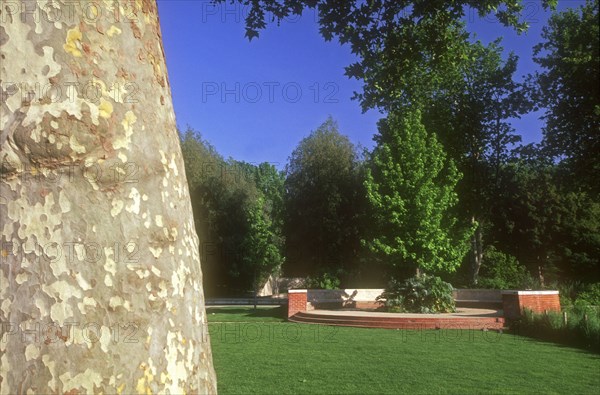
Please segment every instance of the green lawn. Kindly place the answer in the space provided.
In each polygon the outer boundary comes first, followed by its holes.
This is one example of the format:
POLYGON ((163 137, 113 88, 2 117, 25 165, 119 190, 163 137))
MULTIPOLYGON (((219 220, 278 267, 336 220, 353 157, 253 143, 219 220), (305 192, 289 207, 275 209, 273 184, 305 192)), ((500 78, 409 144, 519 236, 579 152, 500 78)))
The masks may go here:
POLYGON ((283 318, 284 308, 259 308, 255 313, 252 308, 237 307, 233 308, 208 308, 208 316, 214 361, 220 394, 386 394, 409 393, 542 393, 596 394, 600 385, 600 355, 576 349, 507 334, 476 331, 413 331, 333 327, 288 323, 283 318))

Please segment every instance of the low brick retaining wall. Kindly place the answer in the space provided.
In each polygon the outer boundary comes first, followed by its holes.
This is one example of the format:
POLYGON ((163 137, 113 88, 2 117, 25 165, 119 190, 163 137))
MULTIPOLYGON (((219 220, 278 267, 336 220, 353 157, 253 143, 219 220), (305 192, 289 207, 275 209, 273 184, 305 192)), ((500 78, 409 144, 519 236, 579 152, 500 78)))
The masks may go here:
MULTIPOLYGON (((515 319, 521 316, 523 309, 529 309, 535 312, 554 311, 560 311, 559 291, 551 291, 493 290, 481 289, 457 289, 452 292, 458 307, 493 308, 504 310, 504 317, 508 319, 515 319)), ((289 290, 288 297, 288 318, 297 313, 317 309, 337 309, 342 308, 375 309, 381 307, 381 303, 375 300, 385 290, 381 289, 308 290, 304 289, 289 290)))
POLYGON ((537 313, 542 313, 546 311, 560 311, 561 309, 559 297, 559 291, 526 291, 510 290, 508 291, 502 291, 502 296, 504 316, 509 319, 516 319, 520 317, 525 308, 537 313))
MULTIPOLYGON (((306 290, 307 305, 303 311, 309 311, 315 309, 336 309, 345 308, 370 309, 377 309, 382 307, 382 304, 375 299, 384 292, 384 289, 344 289, 338 290, 308 289, 306 290)), ((498 309, 502 309, 502 290, 476 289, 454 289, 453 295, 458 307, 464 307, 498 309)))

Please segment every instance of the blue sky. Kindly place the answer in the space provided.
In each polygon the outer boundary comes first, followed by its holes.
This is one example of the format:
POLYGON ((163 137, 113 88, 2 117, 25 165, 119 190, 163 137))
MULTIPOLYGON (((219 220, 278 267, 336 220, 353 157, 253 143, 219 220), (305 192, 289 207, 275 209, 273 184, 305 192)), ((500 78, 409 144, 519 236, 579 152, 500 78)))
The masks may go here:
MULTIPOLYGON (((249 42, 244 36, 244 18, 248 10, 242 5, 221 4, 213 7, 208 0, 159 0, 159 13, 177 121, 182 128, 188 125, 199 131, 224 156, 253 163, 270 162, 283 169, 289 156, 300 140, 326 120, 329 115, 338 121, 341 133, 348 135, 354 143, 371 149, 377 121, 383 115, 376 111, 362 113, 359 103, 351 99, 353 91, 360 91, 361 83, 344 77, 344 68, 354 60, 348 47, 335 42, 325 42, 319 33, 315 11, 307 10, 302 16, 285 20, 278 26, 274 24, 261 32, 260 37, 249 42)), ((509 29, 504 28, 491 17, 482 20, 473 15, 467 15, 468 28, 485 43, 503 35, 505 51, 514 51, 520 58, 518 76, 534 71, 536 66, 531 59, 533 46, 541 40, 540 34, 549 14, 541 9, 540 1, 524 1, 525 7, 524 18, 531 24, 527 34, 519 36, 509 29)), ((540 141, 542 124, 535 114, 514 122, 517 132, 523 135, 524 142, 540 141)), ((559 0, 559 10, 584 4, 584 0, 559 0)))

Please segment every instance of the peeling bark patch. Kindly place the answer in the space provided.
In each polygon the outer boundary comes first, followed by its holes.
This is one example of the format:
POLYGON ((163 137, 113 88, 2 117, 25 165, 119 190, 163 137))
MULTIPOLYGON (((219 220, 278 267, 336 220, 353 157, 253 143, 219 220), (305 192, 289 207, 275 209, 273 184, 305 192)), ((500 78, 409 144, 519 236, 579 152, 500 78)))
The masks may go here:
POLYGON ((121 124, 125 132, 125 136, 120 136, 115 139, 113 143, 113 149, 117 150, 122 148, 129 149, 131 142, 131 137, 133 134, 133 125, 137 122, 137 118, 132 111, 128 111, 125 115, 125 117, 122 121, 121 124))
POLYGON ((62 301, 67 301, 69 298, 74 297, 80 299, 82 296, 81 290, 71 285, 64 280, 60 280, 49 285, 42 285, 42 288, 45 293, 54 298, 58 298, 62 301))
POLYGON ((45 196, 44 203, 38 202, 32 205, 23 190, 20 198, 8 202, 8 216, 13 222, 21 224, 17 233, 19 238, 30 242, 30 251, 36 245, 46 245, 57 240, 53 236, 61 224, 61 220, 60 215, 56 215, 54 194, 49 194, 45 196))
POLYGON ((75 28, 68 30, 66 38, 63 47, 66 52, 69 53, 75 57, 81 57, 82 55, 80 48, 81 48, 81 44, 82 34, 77 25, 75 28))
POLYGON ((25 357, 26 361, 34 360, 38 358, 39 356, 39 349, 36 345, 32 344, 30 344, 26 346, 25 351, 25 357))
POLYGON ((104 250, 105 262, 104 266, 103 266, 105 270, 114 276, 116 273, 116 263, 113 258, 114 257, 114 253, 113 248, 109 247, 105 247, 104 250))
POLYGON ((102 380, 102 376, 98 373, 88 368, 82 373, 76 375, 72 377, 70 372, 67 372, 59 376, 59 378, 63 385, 64 392, 75 390, 77 394, 80 388, 84 388, 87 394, 95 394, 94 386, 100 387, 102 380))
POLYGON ((97 306, 97 302, 92 298, 88 297, 84 297, 82 302, 77 303, 78 310, 79 308, 80 313, 85 315, 87 311, 86 310, 86 306, 88 306, 92 308, 96 308, 97 306))
POLYGON ((113 198, 112 203, 112 208, 110 212, 111 216, 113 217, 117 217, 120 213, 122 210, 124 206, 124 202, 115 198, 113 198))
POLYGON ((61 211, 63 214, 69 212, 71 209, 71 205, 64 192, 65 191, 60 191, 59 196, 59 204, 61 211))
POLYGON ((0 46, 1 46, 8 42, 9 38, 3 26, 0 26, 0 46))
POLYGON ((161 247, 154 248, 151 246, 150 245, 149 249, 151 253, 154 257, 154 258, 158 259, 162 253, 162 251, 163 251, 161 247))
POLYGON ((122 30, 117 27, 113 25, 107 30, 106 34, 110 37, 112 37, 116 35, 120 35, 122 32, 122 30))
POLYGON ((59 323, 59 325, 63 326, 68 318, 73 318, 73 310, 70 304, 66 302, 56 302, 51 306, 50 317, 53 321, 59 323))
POLYGON ((99 113, 100 117, 107 119, 111 117, 113 112, 113 108, 112 104, 108 101, 102 98, 103 99, 100 99, 99 113))
POLYGON ((71 135, 70 139, 69 140, 69 145, 72 151, 78 154, 82 154, 87 152, 85 146, 81 145, 75 136, 76 135, 71 135))
POLYGON ((129 198, 133 200, 131 204, 126 207, 126 211, 131 212, 129 213, 139 214, 140 210, 140 206, 141 196, 138 190, 134 187, 130 190, 129 198))

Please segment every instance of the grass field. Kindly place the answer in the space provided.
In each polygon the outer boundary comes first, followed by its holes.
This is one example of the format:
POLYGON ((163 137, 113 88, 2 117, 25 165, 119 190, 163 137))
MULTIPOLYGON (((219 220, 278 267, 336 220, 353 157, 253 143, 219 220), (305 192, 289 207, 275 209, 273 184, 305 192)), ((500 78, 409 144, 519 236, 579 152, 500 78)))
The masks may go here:
POLYGON ((207 310, 215 366, 220 394, 386 394, 409 393, 547 393, 597 394, 600 387, 600 355, 576 349, 507 334, 465 330, 415 331, 332 327, 284 322, 284 308, 260 308, 256 311, 245 307, 211 308, 207 310))

